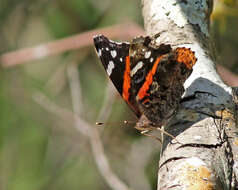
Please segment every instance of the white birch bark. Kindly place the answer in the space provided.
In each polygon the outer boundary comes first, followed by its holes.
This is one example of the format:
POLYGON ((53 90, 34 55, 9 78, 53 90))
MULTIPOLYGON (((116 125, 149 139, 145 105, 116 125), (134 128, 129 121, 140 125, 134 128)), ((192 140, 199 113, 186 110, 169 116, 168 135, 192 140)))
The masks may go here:
POLYGON ((148 35, 160 34, 157 39, 158 44, 163 43, 170 44, 174 47, 178 46, 191 48, 194 51, 197 58, 197 62, 193 68, 193 72, 184 85, 185 89, 184 98, 176 115, 165 128, 165 130, 175 136, 181 144, 176 143, 176 141, 165 135, 159 164, 158 179, 158 190, 165 189, 194 189, 198 190, 215 189, 238 189, 237 180, 237 153, 238 145, 236 125, 236 112, 237 108, 233 100, 237 97, 233 95, 232 88, 223 83, 215 68, 216 60, 214 54, 214 49, 210 38, 209 29, 210 15, 212 11, 213 0, 142 0, 145 29, 148 35))

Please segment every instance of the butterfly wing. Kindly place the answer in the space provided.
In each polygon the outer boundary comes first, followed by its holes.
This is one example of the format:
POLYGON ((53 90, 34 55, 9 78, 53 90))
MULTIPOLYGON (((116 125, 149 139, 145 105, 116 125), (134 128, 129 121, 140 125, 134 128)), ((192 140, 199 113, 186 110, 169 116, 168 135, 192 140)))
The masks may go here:
POLYGON ((155 46, 155 40, 151 37, 139 37, 134 39, 130 44, 126 42, 120 43, 114 42, 101 35, 98 36, 94 37, 94 43, 99 57, 108 75, 119 92, 135 113, 139 117, 143 115, 151 122, 158 127, 164 125, 176 110, 179 104, 181 97, 184 92, 183 84, 192 72, 192 67, 196 62, 196 58, 193 51, 187 48, 178 48, 173 50, 170 45, 161 44, 160 46, 155 46))
POLYGON ((151 69, 146 73, 146 77, 137 94, 138 105, 140 110, 143 110, 143 114, 153 123, 160 127, 166 123, 176 111, 180 103, 181 98, 184 92, 184 83, 191 74, 193 69, 192 69, 197 60, 193 51, 188 48, 176 48, 178 49, 168 51, 167 53, 158 55, 155 60, 151 69))
POLYGON ((122 96, 124 100, 128 103, 131 108, 136 114, 138 117, 141 115, 136 105, 131 102, 130 101, 129 97, 130 89, 130 79, 129 75, 130 61, 129 52, 130 44, 126 42, 118 43, 110 40, 104 36, 102 35, 98 35, 94 37, 94 44, 98 55, 109 77, 118 91, 122 96))

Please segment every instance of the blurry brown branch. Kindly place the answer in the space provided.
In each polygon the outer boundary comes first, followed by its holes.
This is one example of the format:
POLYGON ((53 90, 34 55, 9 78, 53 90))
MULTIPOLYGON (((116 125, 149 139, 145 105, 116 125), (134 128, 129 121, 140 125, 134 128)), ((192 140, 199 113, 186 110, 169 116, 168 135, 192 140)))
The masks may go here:
MULTIPOLYGON (((30 61, 66 52, 67 51, 79 49, 85 47, 92 45, 92 38, 94 35, 102 33, 103 34, 110 38, 118 38, 127 40, 135 36, 140 35, 144 35, 144 30, 138 25, 132 22, 116 25, 102 29, 98 29, 90 31, 69 37, 39 45, 34 47, 26 48, 7 53, 0 55, 0 62, 3 67, 9 67, 14 66, 19 64, 23 64, 30 61), (121 28, 126 28, 126 30, 121 30, 121 28)), ((238 86, 238 76, 232 73, 223 67, 218 64, 218 72, 226 83, 231 86, 238 86)))
POLYGON ((84 47, 90 46, 92 43, 92 37, 97 34, 101 33, 111 38, 121 37, 119 38, 124 39, 129 39, 137 35, 141 35, 144 33, 143 29, 139 26, 132 22, 128 22, 130 23, 121 24, 101 29, 94 30, 68 37, 62 39, 47 43, 38 45, 34 47, 26 48, 3 54, 0 57, 0 62, 3 67, 8 67, 13 66, 18 64, 22 64, 29 61, 39 59, 45 57, 62 53, 67 51, 74 50, 84 47), (121 30, 122 28, 126 28, 126 30, 121 30))

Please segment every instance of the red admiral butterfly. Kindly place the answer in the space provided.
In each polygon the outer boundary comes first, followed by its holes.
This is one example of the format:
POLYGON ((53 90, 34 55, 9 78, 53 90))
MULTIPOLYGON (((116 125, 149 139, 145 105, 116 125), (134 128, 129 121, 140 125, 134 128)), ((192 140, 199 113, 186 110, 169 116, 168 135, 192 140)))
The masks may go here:
POLYGON ((140 130, 146 130, 152 127, 160 127, 165 124, 175 112, 178 107, 181 97, 184 92, 183 84, 192 72, 192 67, 196 62, 196 58, 193 51, 187 48, 181 47, 174 49, 172 49, 170 45, 162 44, 159 46, 155 45, 155 37, 140 37, 133 39, 131 43, 124 42, 120 43, 115 42, 108 39, 102 35, 94 36, 94 43, 99 57, 108 75, 123 98, 140 119, 140 120, 137 124, 136 128, 140 130))

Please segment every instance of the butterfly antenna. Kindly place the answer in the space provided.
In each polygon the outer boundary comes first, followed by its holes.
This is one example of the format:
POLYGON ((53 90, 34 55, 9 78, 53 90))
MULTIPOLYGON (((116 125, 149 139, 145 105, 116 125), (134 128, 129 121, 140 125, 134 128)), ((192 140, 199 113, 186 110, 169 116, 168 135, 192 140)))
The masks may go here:
MULTIPOLYGON (((109 125, 113 125, 112 124, 114 125, 117 124, 121 124, 121 122, 106 122, 108 123, 100 122, 96 122, 95 124, 99 126, 109 125)), ((123 123, 123 124, 127 125, 130 124, 134 124, 137 122, 134 121, 124 120, 123 123)))

